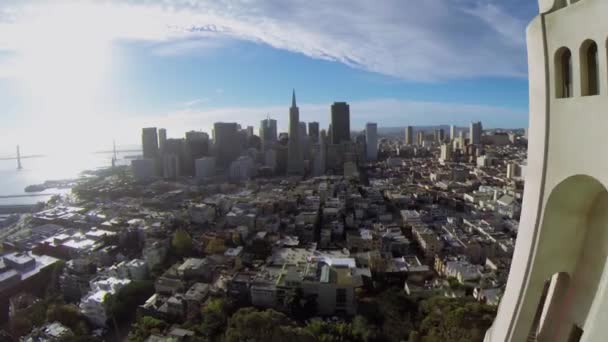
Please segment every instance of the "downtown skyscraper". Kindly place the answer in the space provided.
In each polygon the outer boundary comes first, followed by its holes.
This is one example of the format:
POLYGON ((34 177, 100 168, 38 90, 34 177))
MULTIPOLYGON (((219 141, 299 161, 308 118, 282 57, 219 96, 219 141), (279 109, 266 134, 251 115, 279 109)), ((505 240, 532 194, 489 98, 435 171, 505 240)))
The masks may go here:
POLYGON ((411 126, 407 126, 405 130, 405 139, 404 141, 406 145, 413 145, 413 127, 411 126))
POLYGON ((376 161, 378 154, 378 144, 377 127, 377 123, 367 123, 365 128, 366 152, 366 159, 369 161, 376 161))
POLYGON ((345 102, 335 102, 331 107, 331 133, 332 144, 339 144, 342 142, 346 142, 350 141, 350 110, 349 105, 345 102))
POLYGON ((304 173, 302 156, 301 145, 299 134, 300 129, 299 116, 299 109, 296 104, 295 90, 293 90, 292 97, 292 104, 289 113, 289 129, 288 154, 287 173, 299 175, 304 173))
POLYGON ((480 122, 473 122, 470 124, 469 135, 469 143, 475 145, 481 144, 482 128, 482 123, 480 122))

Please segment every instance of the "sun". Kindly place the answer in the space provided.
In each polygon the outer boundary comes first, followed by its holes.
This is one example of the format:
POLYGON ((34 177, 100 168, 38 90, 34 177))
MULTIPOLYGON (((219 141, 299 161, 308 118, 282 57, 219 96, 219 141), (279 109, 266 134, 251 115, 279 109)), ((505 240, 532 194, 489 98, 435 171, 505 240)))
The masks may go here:
POLYGON ((54 132, 53 141, 62 140, 69 140, 74 131, 86 126, 99 116, 102 105, 100 95, 108 85, 107 81, 112 61, 112 42, 101 26, 90 20, 93 16, 92 7, 71 5, 46 7, 45 13, 31 13, 27 18, 27 25, 20 25, 20 31, 15 33, 19 42, 16 52, 13 72, 19 88, 28 101, 29 110, 35 114, 39 128, 44 132, 54 132))
POLYGON ((104 33, 103 28, 88 20, 91 16, 91 7, 76 5, 45 7, 44 13, 32 13, 27 19, 27 25, 20 25, 20 31, 15 33, 19 42, 17 49, 14 74, 28 97, 37 110, 61 118, 76 109, 83 114, 83 110, 92 110, 95 106, 95 100, 105 79, 111 63, 111 39, 104 33))

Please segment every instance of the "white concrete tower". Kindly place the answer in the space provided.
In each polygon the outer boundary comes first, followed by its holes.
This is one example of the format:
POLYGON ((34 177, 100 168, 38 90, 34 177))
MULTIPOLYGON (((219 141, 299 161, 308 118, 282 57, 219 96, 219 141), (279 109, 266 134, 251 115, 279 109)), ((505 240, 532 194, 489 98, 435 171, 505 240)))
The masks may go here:
POLYGON ((499 307, 497 317, 486 335, 485 342, 549 341, 554 342, 587 341, 608 341, 608 180, 608 157, 604 151, 608 114, 608 70, 607 66, 608 0, 539 0, 540 15, 534 19, 527 29, 530 93, 530 130, 524 199, 519 231, 506 290, 499 307))
POLYGON ((292 104, 289 113, 289 130, 288 153, 288 161, 287 170, 288 174, 293 174, 300 175, 304 173, 300 138, 299 135, 300 128, 299 119, 299 109, 296 104, 295 90, 293 90, 292 97, 292 104))

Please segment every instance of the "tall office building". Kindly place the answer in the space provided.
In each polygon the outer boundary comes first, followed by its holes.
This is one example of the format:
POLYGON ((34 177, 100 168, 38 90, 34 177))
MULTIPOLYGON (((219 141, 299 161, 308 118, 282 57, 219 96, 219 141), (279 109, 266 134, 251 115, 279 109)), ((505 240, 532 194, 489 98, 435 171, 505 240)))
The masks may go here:
POLYGON ((481 144, 482 127, 482 123, 480 122, 472 122, 470 125, 469 134, 470 144, 478 145, 481 144))
POLYGON ((319 142, 319 163, 316 170, 319 176, 320 175, 324 175, 327 169, 327 158, 328 138, 327 133, 324 129, 320 131, 319 142))
POLYGON ((241 152, 241 147, 239 131, 237 123, 230 123, 216 122, 214 125, 213 135, 214 151, 216 158, 216 165, 223 169, 229 168, 230 163, 237 159, 241 152))
POLYGON ((411 126, 407 126, 405 130, 405 139, 404 141, 406 145, 413 145, 413 137, 414 139, 413 132, 413 127, 411 126))
POLYGON ((525 172, 526 181, 518 233, 505 292, 502 296, 495 320, 485 337, 484 342, 553 341, 584 342, 606 341, 608 334, 608 198, 608 157, 603 151, 608 123, 606 112, 608 105, 608 75, 606 65, 606 39, 608 35, 608 20, 602 19, 608 11, 608 1, 600 0, 558 1, 540 0, 539 5, 540 14, 528 25, 527 32, 529 90, 529 124, 528 161, 525 172), (601 79, 598 90, 596 79, 601 79))
POLYGON ((155 127, 151 127, 147 128, 142 128, 142 140, 143 158, 148 159, 157 159, 159 155, 157 128, 155 127))
POLYGON ((277 121, 268 117, 260 122, 260 137, 264 142, 264 140, 274 142, 277 140, 277 121))
POLYGON ((167 139, 167 133, 165 128, 159 128, 158 131, 159 149, 161 155, 163 152, 165 143, 167 139))
POLYGON ((366 157, 368 161, 377 161, 378 150, 377 123, 367 123, 366 126, 365 133, 366 153, 366 157))
POLYGON ((185 133, 185 139, 186 160, 184 160, 184 166, 182 172, 186 175, 194 175, 195 169, 195 160, 196 160, 209 155, 209 137, 207 133, 199 131, 190 131, 185 133))
POLYGON ((445 133, 443 129, 435 129, 434 134, 434 138, 435 142, 440 143, 442 143, 443 142, 445 137, 445 133))
POLYGON ((293 90, 292 97, 292 104, 289 113, 289 129, 288 154, 287 173, 300 175, 304 173, 301 147, 299 134, 300 130, 299 115, 299 109, 296 104, 295 90, 293 90))
POLYGON ((440 160, 444 162, 453 160, 452 159, 452 146, 453 145, 444 143, 444 144, 441 145, 440 150, 440 160))
POLYGON ((331 107, 331 132, 332 144, 339 144, 342 142, 346 142, 350 141, 350 110, 349 105, 345 102, 335 102, 331 107))
POLYGON ((319 123, 317 122, 309 122, 308 125, 308 134, 312 143, 318 143, 319 141, 319 123))
POLYGON ((299 133, 298 131, 300 142, 300 147, 301 155, 304 160, 310 160, 310 139, 307 133, 307 124, 304 122, 300 122, 299 125, 299 133))
POLYGON ((454 125, 450 125, 450 140, 452 140, 456 139, 456 126, 454 125))
POLYGON ((418 131, 417 134, 417 145, 422 147, 425 139, 425 132, 423 131, 418 131))

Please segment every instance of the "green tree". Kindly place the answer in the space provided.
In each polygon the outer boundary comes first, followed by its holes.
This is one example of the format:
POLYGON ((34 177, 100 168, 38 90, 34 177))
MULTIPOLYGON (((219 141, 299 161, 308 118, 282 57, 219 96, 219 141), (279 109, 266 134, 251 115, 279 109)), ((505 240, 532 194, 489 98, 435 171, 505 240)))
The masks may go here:
POLYGON ((161 333, 167 328, 168 324, 161 320, 148 316, 143 316, 134 323, 128 337, 129 341, 139 342, 140 341, 144 341, 147 337, 153 333, 161 333))
POLYGON ((182 229, 178 229, 174 234, 172 241, 172 246, 175 252, 178 256, 183 257, 191 255, 193 248, 193 244, 192 240, 190 236, 186 231, 182 229))
POLYGON ((76 333, 83 335, 88 334, 89 330, 86 319, 80 312, 79 308, 77 306, 70 304, 55 303, 50 305, 47 309, 46 314, 46 318, 48 322, 54 322, 56 321, 62 324, 71 329, 76 333))
POLYGON ((470 298, 454 298, 434 297, 422 302, 420 307, 421 313, 424 318, 420 325, 420 332, 425 341, 431 342, 435 341, 474 342, 479 342, 483 341, 485 332, 493 322, 496 308, 479 303, 470 298))
POLYGON ((299 327, 285 315, 271 309, 262 311, 250 307, 238 310, 230 319, 224 337, 224 342, 260 341, 271 342, 286 341, 301 342, 315 341, 314 337, 307 331, 299 327))
POLYGON ((108 311, 108 316, 118 321, 131 318, 138 306, 142 304, 155 293, 154 282, 147 280, 143 281, 133 281, 123 287, 116 293, 114 295, 110 295, 106 300, 106 307, 108 311))
POLYGON ((215 298, 210 300, 209 300, 202 310, 202 321, 200 329, 204 336, 210 339, 214 339, 220 335, 225 328, 227 321, 227 316, 228 306, 225 300, 221 298, 215 298))

